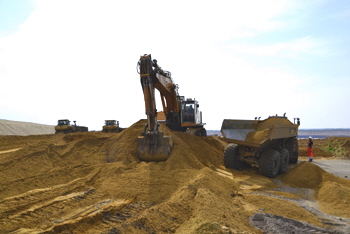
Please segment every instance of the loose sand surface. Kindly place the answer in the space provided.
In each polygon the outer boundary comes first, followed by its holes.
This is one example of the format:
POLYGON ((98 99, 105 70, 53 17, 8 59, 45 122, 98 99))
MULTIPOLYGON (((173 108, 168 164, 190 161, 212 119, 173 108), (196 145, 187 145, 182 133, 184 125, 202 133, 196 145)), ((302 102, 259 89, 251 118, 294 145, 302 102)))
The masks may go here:
POLYGON ((56 133, 55 132, 54 126, 50 125, 46 125, 34 123, 24 122, 15 121, 0 119, 0 135, 19 135, 24 136, 31 135, 52 134, 56 133))
POLYGON ((104 233, 108 234, 131 233, 209 233, 350 233, 350 180, 330 174, 315 164, 301 160, 297 165, 290 165, 288 171, 273 180, 259 175, 256 168, 240 171, 225 168, 221 160, 226 144, 216 136, 198 137, 185 133, 173 132, 164 126, 160 129, 167 135, 171 135, 174 141, 174 146, 168 160, 164 162, 140 162, 137 157, 137 136, 141 135, 145 122, 142 119, 120 133, 87 132, 83 133, 31 135, 27 136, 0 136, 0 233, 104 233))

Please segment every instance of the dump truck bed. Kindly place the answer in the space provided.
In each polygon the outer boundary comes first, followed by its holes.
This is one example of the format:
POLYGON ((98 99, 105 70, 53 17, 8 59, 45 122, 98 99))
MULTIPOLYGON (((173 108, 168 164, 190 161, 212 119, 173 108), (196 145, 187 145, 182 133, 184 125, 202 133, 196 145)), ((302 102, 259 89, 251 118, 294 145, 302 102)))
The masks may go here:
POLYGON ((265 120, 246 120, 224 119, 221 129, 221 132, 225 141, 254 148, 258 148, 262 146, 267 144, 275 139, 288 138, 297 136, 298 125, 291 123, 287 118, 281 117, 271 117, 265 120))

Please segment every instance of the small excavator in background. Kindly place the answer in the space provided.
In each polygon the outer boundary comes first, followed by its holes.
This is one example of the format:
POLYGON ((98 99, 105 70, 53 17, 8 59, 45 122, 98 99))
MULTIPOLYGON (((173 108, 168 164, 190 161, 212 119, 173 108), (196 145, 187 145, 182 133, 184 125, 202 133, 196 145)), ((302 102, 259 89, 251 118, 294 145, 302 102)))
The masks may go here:
POLYGON ((168 159, 173 143, 171 136, 164 136, 163 132, 158 130, 159 122, 165 122, 166 126, 170 129, 174 131, 188 132, 197 136, 207 136, 206 129, 202 126, 206 125, 202 121, 202 114, 199 110, 199 105, 197 100, 189 98, 185 100, 185 97, 178 94, 178 86, 173 82, 170 72, 163 70, 158 64, 156 59, 152 60, 150 53, 141 56, 138 65, 138 71, 144 96, 145 106, 147 118, 147 123, 144 128, 142 135, 138 137, 138 156, 140 160, 147 161, 164 161, 168 159), (163 108, 163 112, 157 112, 155 94, 155 88, 159 91, 163 108), (158 122, 158 118, 157 120, 158 113, 160 118, 158 122))

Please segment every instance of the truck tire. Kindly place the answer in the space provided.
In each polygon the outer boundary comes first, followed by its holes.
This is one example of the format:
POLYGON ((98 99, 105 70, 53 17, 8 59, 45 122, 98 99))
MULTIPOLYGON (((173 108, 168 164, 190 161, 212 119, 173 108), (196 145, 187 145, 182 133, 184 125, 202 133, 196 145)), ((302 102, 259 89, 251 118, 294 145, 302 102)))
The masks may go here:
POLYGON ((201 136, 206 137, 207 135, 206 129, 204 128, 199 128, 195 133, 196 136, 201 136))
POLYGON ((289 151, 286 149, 282 149, 280 152, 280 159, 281 157, 280 165, 279 174, 282 174, 286 172, 288 168, 289 160, 289 151))
POLYGON ((259 167, 259 173, 264 176, 271 178, 273 178, 277 176, 279 172, 280 168, 280 164, 281 158, 280 154, 277 150, 269 149, 264 150, 261 155, 258 163, 259 167))
POLYGON ((249 166, 250 165, 245 162, 243 162, 239 160, 239 146, 235 144, 228 144, 226 148, 223 155, 224 165, 227 168, 232 168, 238 170, 242 170, 248 168, 249 166))

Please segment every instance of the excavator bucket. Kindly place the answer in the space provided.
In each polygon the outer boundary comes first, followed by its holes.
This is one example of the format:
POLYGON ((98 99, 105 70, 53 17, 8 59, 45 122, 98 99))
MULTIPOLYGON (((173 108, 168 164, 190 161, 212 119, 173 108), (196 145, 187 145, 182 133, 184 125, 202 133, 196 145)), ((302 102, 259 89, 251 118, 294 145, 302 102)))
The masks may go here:
POLYGON ((168 158, 170 153, 173 146, 173 141, 171 136, 164 136, 162 131, 157 131, 158 135, 146 134, 144 136, 140 136, 137 138, 138 142, 138 158, 142 161, 166 161, 168 158))

